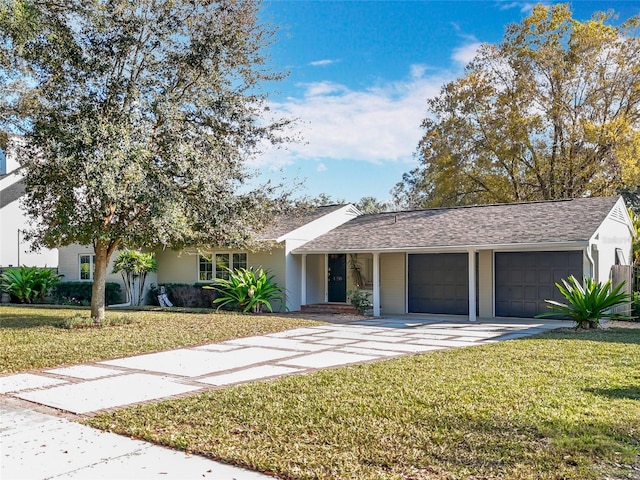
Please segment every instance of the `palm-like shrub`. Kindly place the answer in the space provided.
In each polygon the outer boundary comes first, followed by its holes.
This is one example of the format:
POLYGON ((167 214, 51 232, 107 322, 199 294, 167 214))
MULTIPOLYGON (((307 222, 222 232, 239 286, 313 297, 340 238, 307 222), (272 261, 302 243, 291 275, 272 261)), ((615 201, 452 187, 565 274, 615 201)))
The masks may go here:
POLYGON ((229 270, 229 279, 219 278, 213 285, 203 287, 216 290, 219 296, 214 300, 214 304, 218 304, 218 310, 223 307, 227 307, 244 312, 250 312, 259 313, 265 306, 270 312, 274 311, 271 304, 275 299, 284 303, 284 291, 273 281, 274 275, 270 275, 260 267, 256 270, 251 267, 236 269, 235 271, 229 270))
POLYGON ((615 318, 629 318, 624 315, 612 313, 612 308, 630 303, 630 296, 620 291, 624 284, 620 284, 611 290, 611 279, 603 284, 598 282, 591 278, 585 278, 584 287, 573 276, 569 276, 567 280, 562 279, 562 284, 556 283, 557 287, 562 295, 567 299, 567 303, 563 303, 552 300, 545 300, 549 305, 551 312, 542 313, 536 316, 537 318, 548 317, 569 317, 576 322, 576 328, 597 328, 602 317, 615 318))
POLYGON ((0 289, 4 292, 8 293, 21 303, 32 303, 33 300, 44 298, 48 291, 58 283, 61 276, 50 269, 46 268, 29 267, 23 266, 19 268, 9 268, 0 278, 0 289))
POLYGON ((154 253, 146 253, 130 250, 123 250, 118 256, 115 261, 112 273, 121 273, 125 287, 127 298, 132 304, 140 305, 142 301, 144 288, 146 281, 147 273, 157 271, 158 267, 154 253))

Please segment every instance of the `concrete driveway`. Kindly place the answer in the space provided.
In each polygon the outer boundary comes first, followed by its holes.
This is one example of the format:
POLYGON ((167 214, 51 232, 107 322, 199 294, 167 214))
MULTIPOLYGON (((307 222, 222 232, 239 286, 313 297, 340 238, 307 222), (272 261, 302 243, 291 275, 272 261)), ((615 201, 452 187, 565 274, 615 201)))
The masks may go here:
POLYGON ((420 316, 405 316, 394 318, 373 318, 345 324, 329 324, 187 348, 72 366, 28 372, 0 377, 0 462, 0 477, 4 479, 31 478, 181 478, 252 479, 269 477, 150 444, 103 432, 68 421, 77 416, 93 415, 99 411, 196 393, 229 385, 274 378, 282 376, 436 350, 477 345, 528 336, 568 325, 562 321, 506 319, 471 323, 452 318, 420 316))

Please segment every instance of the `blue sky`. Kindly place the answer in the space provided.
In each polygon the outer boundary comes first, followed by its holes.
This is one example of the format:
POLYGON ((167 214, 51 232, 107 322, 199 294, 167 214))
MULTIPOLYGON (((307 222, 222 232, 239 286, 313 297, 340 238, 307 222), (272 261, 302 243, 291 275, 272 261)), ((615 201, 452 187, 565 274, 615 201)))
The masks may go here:
MULTIPOLYGON (((287 79, 269 87, 272 110, 299 119, 295 131, 303 139, 284 150, 267 151, 255 161, 263 178, 302 182, 298 195, 316 196, 323 193, 332 197, 354 202, 365 196, 372 196, 384 201, 391 199, 390 191, 405 173, 417 164, 413 154, 421 135, 420 123, 426 114, 426 100, 438 94, 442 85, 464 73, 464 67, 471 59, 480 43, 497 43, 501 41, 506 25, 519 22, 527 16, 535 3, 508 1, 346 1, 268 0, 263 3, 262 17, 280 27, 276 43, 271 49, 271 66, 291 72, 287 79)), ((621 21, 640 13, 640 1, 613 1, 577 1, 571 3, 575 18, 588 20, 593 12, 614 9, 621 21)))

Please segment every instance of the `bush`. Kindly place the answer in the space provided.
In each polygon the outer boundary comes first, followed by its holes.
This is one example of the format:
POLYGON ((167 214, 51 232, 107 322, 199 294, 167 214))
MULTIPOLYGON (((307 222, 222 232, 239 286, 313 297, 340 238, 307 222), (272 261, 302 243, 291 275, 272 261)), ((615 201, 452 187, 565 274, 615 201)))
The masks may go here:
POLYGON ((632 309, 632 314, 635 318, 640 320, 640 292, 634 292, 633 294, 632 309))
POLYGON ((613 308, 630 303, 630 295, 621 292, 623 282, 612 289, 610 279, 603 284, 598 282, 591 278, 585 278, 583 287, 573 276, 569 276, 567 280, 562 279, 562 285, 556 282, 556 287, 567 300, 567 304, 551 300, 545 300, 552 311, 536 315, 536 318, 551 317, 568 317, 576 321, 576 328, 598 328, 600 319, 606 316, 610 318, 629 318, 610 312, 613 308))
POLYGON ((219 278, 213 285, 204 287, 204 289, 213 289, 220 294, 213 302, 219 304, 218 309, 226 307, 245 312, 259 313, 263 307, 273 312, 271 302, 275 300, 283 304, 285 299, 282 289, 273 281, 274 275, 269 275, 261 268, 255 269, 252 267, 236 269, 235 271, 229 270, 229 279, 219 278))
POLYGON ((365 311, 373 306, 371 300, 371 293, 366 291, 360 290, 349 290, 347 293, 350 298, 351 305, 355 307, 359 314, 363 315, 365 311))
POLYGON ((0 276, 0 289, 10 295, 12 302, 27 303, 31 303, 35 300, 44 298, 47 293, 58 283, 61 276, 54 270, 46 268, 29 267, 23 266, 19 268, 10 268, 0 276))
MULTIPOLYGON (((54 300, 57 304, 70 305, 89 305, 91 301, 92 282, 59 282, 54 289, 54 300)), ((121 287, 119 283, 111 282, 106 282, 105 287, 105 297, 107 305, 120 303, 121 299, 121 287)))
MULTIPOLYGON (((213 303, 217 295, 215 291, 211 290, 204 290, 202 284, 191 284, 169 283, 164 285, 169 299, 176 307, 213 308, 213 303)), ((158 286, 152 284, 147 295, 147 304, 152 305, 159 305, 157 297, 158 293, 158 286)))

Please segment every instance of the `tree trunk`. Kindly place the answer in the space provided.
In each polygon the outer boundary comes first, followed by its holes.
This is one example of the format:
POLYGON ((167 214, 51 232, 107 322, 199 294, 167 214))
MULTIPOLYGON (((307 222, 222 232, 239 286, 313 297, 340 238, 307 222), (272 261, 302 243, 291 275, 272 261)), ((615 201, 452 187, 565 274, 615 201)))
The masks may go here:
POLYGON ((106 289, 106 282, 107 268, 109 261, 119 242, 108 242, 97 239, 94 243, 95 258, 91 302, 91 317, 94 324, 99 324, 105 319, 106 289))
POLYGON ((99 324, 105 319, 105 311, 106 271, 108 263, 107 253, 108 249, 106 244, 102 241, 97 240, 94 247, 95 256, 91 303, 91 317, 94 324, 99 324))

